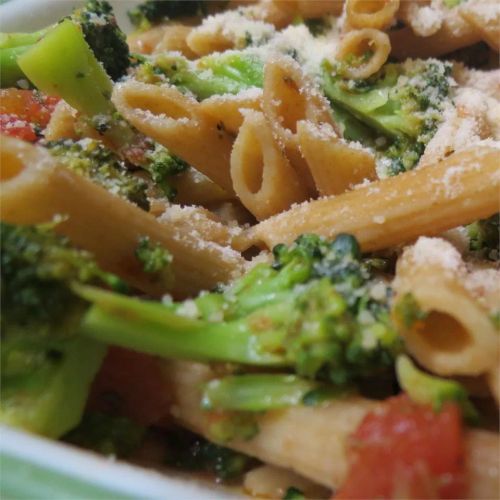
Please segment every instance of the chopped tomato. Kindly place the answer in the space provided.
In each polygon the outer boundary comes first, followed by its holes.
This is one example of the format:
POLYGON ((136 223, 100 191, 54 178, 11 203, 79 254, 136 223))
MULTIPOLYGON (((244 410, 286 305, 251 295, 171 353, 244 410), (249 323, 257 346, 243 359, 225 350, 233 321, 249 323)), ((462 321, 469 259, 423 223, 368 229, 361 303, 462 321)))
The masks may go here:
POLYGON ((37 91, 14 89, 16 88, 0 89, 0 132, 15 137, 30 141, 34 141, 38 138, 34 128, 44 128, 48 123, 55 106, 59 100, 59 98, 47 96, 37 91))
POLYGON ((438 413, 434 412, 430 406, 418 405, 412 402, 405 394, 386 401, 382 408, 371 413, 366 416, 351 439, 349 454, 351 465, 347 479, 334 499, 402 498, 421 499, 439 498, 448 499, 465 498, 465 484, 463 434, 460 412, 456 405, 448 404, 438 413))
POLYGON ((37 136, 35 132, 34 128, 32 124, 26 121, 19 118, 18 116, 10 114, 0 114, 0 132, 9 136, 21 139, 26 141, 33 142, 37 140, 37 136))
POLYGON ((169 390, 158 359, 151 356, 115 347, 111 347, 93 384, 88 405, 92 410, 126 416, 134 421, 147 426, 158 422, 168 415, 169 409, 169 390))

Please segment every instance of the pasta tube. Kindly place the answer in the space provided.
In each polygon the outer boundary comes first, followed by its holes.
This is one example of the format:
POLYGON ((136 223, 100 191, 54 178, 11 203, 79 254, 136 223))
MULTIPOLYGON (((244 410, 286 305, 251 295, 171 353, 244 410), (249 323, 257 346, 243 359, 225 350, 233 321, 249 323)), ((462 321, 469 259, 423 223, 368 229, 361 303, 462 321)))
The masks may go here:
POLYGON ((399 8, 399 0, 377 0, 373 1, 361 0, 346 0, 346 5, 345 7, 347 20, 350 25, 355 28, 371 28, 383 30, 389 27, 394 21, 395 15, 399 8))
POLYGON ((326 100, 320 93, 316 91, 313 83, 308 81, 297 63, 290 57, 281 56, 268 61, 265 67, 264 74, 263 109, 275 135, 284 146, 286 154, 292 165, 297 171, 303 182, 309 189, 311 194, 316 194, 315 185, 307 164, 300 151, 297 133, 297 121, 302 120, 308 120, 315 124, 327 123, 334 127, 331 117, 328 104, 326 100))
POLYGON ((438 163, 375 182, 339 196, 321 199, 305 203, 277 216, 271 218, 249 229, 238 242, 239 248, 248 248, 254 245, 270 248, 279 243, 291 243, 302 233, 316 233, 329 238, 341 233, 351 233, 358 239, 364 251, 376 250, 411 241, 422 235, 437 235, 449 229, 495 214, 499 208, 498 192, 500 185, 500 173, 498 169, 498 149, 490 146, 481 146, 458 152, 438 163))
POLYGON ((354 147, 337 136, 332 128, 325 123, 321 128, 307 121, 300 121, 297 125, 297 136, 301 151, 313 176, 316 187, 320 195, 324 196, 329 195, 339 194, 348 190, 365 179, 374 180, 376 176, 374 155, 365 149, 354 147))
POLYGON ((405 341, 407 350, 425 367, 435 373, 446 376, 457 375, 478 375, 488 372, 498 363, 498 336, 487 312, 465 287, 465 266, 458 252, 450 243, 438 238, 420 238, 415 245, 405 250, 398 262, 394 287, 397 294, 394 303, 393 316, 405 341), (411 300, 421 313, 419 319, 403 317, 402 306, 408 298, 407 294, 411 294, 411 300))
POLYGON ((272 132, 262 113, 248 110, 245 114, 245 119, 234 145, 231 157, 231 174, 234 190, 243 204, 259 221, 288 209, 294 203, 306 200, 309 194, 297 174, 283 154, 277 142, 273 137, 272 132))
POLYGON ((2 168, 0 203, 2 207, 1 220, 15 224, 36 224, 50 221, 57 215, 63 216, 63 220, 55 229, 68 237, 74 244, 93 253, 97 261, 103 268, 120 276, 132 285, 149 294, 156 296, 165 292, 165 284, 156 282, 144 270, 134 254, 140 237, 146 236, 168 249, 174 257, 172 291, 175 295, 184 296, 212 288, 218 283, 227 281, 242 269, 243 260, 238 253, 215 243, 202 240, 192 235, 188 227, 178 229, 167 221, 162 224, 151 215, 132 204, 114 195, 80 175, 62 166, 47 152, 22 141, 2 136, 1 162, 2 168))
POLYGON ((199 110, 199 105, 196 100, 180 93, 176 88, 164 85, 160 86, 130 80, 114 86, 112 99, 118 111, 135 127, 141 132, 157 141, 190 164, 228 192, 232 194, 232 185, 229 172, 229 161, 233 140, 220 125, 199 110))

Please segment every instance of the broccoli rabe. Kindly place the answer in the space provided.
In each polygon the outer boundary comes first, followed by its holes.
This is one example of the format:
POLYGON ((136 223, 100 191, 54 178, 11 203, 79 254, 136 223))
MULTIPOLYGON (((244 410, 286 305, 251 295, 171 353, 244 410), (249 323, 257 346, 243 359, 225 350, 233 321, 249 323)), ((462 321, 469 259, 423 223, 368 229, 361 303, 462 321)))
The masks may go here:
POLYGON ((92 139, 84 139, 77 141, 69 139, 65 139, 57 141, 49 141, 41 143, 53 155, 59 158, 62 163, 69 168, 89 178, 109 191, 123 197, 147 210, 149 206, 146 192, 147 184, 144 180, 130 172, 124 162, 100 141, 92 139))
MULTIPOLYGON (((382 166, 386 175, 394 175, 414 167, 422 154, 426 145, 434 134, 441 117, 444 103, 449 96, 451 67, 449 63, 433 59, 429 60, 409 60, 400 64, 387 63, 374 75, 364 80, 353 80, 342 77, 345 63, 331 64, 326 61, 323 65, 323 88, 334 109, 341 109, 351 115, 381 137, 378 141, 382 166)), ((359 139, 364 140, 361 133, 359 139)))
MULTIPOLYGON (((76 9, 68 19, 82 32, 86 42, 112 79, 116 80, 125 75, 130 64, 129 57, 129 51, 125 35, 118 26, 111 6, 106 0, 89 0, 83 8, 76 9)), ((0 55, 1 83, 2 87, 12 86, 25 75, 17 63, 18 57, 29 49, 36 43, 52 31, 58 25, 54 25, 33 33, 20 33, 0 34, 0 55)))
POLYGON ((67 239, 57 236, 53 230, 53 224, 42 226, 15 226, 1 223, 1 295, 2 305, 1 328, 1 421, 52 437, 58 437, 77 424, 81 416, 91 380, 99 367, 106 348, 98 342, 76 336, 81 318, 86 308, 85 302, 71 291, 71 284, 75 282, 81 283, 104 284, 118 289, 123 285, 118 278, 99 269, 89 253, 71 248, 67 239))
POLYGON ((450 401, 458 404, 462 411, 465 418, 472 422, 477 421, 478 415, 477 411, 469 400, 467 392, 461 384, 455 381, 442 378, 428 374, 418 369, 408 357, 404 355, 400 355, 397 360, 396 365, 398 381, 401 387, 407 393, 411 399, 420 404, 430 404, 437 411, 441 410, 443 404, 450 401))
POLYGON ((147 0, 126 12, 131 22, 137 29, 142 30, 148 29, 153 25, 169 19, 173 19, 186 16, 193 16, 205 12, 206 8, 207 2, 202 0, 147 0))
POLYGON ((216 479, 225 482, 234 480, 240 477, 249 469, 258 464, 257 460, 243 454, 207 441, 203 438, 181 428, 175 428, 166 435, 167 453, 166 464, 183 470, 208 472, 215 475, 216 479))
POLYGON ((183 92, 189 92, 201 101, 213 95, 236 94, 243 90, 255 87, 261 88, 263 84, 263 70, 264 64, 261 58, 253 51, 229 51, 203 57, 195 61, 191 61, 180 55, 162 54, 145 58, 142 63, 135 67, 135 78, 148 83, 158 83, 167 82, 176 86, 183 92))
POLYGON ((141 444, 145 433, 145 428, 125 417, 108 415, 101 413, 86 413, 79 425, 64 437, 64 441, 86 448, 90 449, 102 454, 125 458, 129 456, 137 450, 141 444))
POLYGON ((469 240, 469 249, 480 257, 489 259, 495 261, 499 260, 500 256, 500 214, 497 213, 489 218, 477 221, 467 226, 466 227, 469 240))
POLYGON ((109 343, 170 358, 229 362, 266 367, 280 367, 293 370, 300 377, 343 386, 364 378, 391 371, 401 341, 389 321, 388 308, 389 288, 381 282, 373 280, 368 266, 363 263, 357 241, 349 235, 340 235, 331 243, 313 235, 304 235, 289 247, 282 245, 275 248, 275 260, 272 265, 262 264, 256 266, 222 293, 204 293, 194 300, 164 305, 118 296, 91 287, 79 287, 78 293, 93 304, 81 326, 81 333, 109 343))

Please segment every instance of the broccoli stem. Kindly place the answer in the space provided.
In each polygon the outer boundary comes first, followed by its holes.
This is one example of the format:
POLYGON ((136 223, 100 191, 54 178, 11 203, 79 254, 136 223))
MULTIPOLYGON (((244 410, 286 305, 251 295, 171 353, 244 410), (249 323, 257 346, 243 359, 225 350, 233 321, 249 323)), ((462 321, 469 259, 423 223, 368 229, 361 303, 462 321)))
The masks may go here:
POLYGON ((293 375, 273 374, 247 374, 227 377, 210 381, 205 387, 201 403, 203 408, 209 410, 258 411, 263 411, 277 409, 300 404, 306 394, 318 388, 318 384, 293 375))
POLYGON ((26 46, 18 46, 2 49, 0 49, 0 88, 6 88, 16 86, 17 82, 26 77, 20 68, 17 61, 19 56, 29 50, 30 46, 26 46))
POLYGON ((0 50, 10 48, 22 46, 31 46, 42 38, 52 29, 54 25, 52 25, 32 33, 0 33, 0 50))
POLYGON ((94 55, 84 38, 81 29, 70 20, 65 20, 52 30, 42 39, 18 57, 17 61, 20 68, 39 90, 47 94, 61 97, 77 110, 89 116, 113 114, 114 108, 110 100, 112 89, 112 82, 94 55))
POLYGON ((58 438, 77 425, 81 419, 91 382, 100 366, 106 350, 104 345, 90 339, 76 338, 62 343, 53 351, 58 357, 45 360, 44 365, 31 373, 23 375, 2 377, 0 422, 53 438, 58 438))
POLYGON ((223 361, 257 365, 278 366, 285 364, 283 357, 266 352, 271 347, 279 346, 283 337, 283 331, 270 329, 260 333, 252 332, 252 319, 247 319, 230 322, 214 323, 183 317, 161 304, 121 296, 95 288, 75 285, 75 291, 83 298, 94 303, 85 316, 80 328, 80 333, 106 343, 116 345, 149 354, 170 358, 204 361, 223 361))

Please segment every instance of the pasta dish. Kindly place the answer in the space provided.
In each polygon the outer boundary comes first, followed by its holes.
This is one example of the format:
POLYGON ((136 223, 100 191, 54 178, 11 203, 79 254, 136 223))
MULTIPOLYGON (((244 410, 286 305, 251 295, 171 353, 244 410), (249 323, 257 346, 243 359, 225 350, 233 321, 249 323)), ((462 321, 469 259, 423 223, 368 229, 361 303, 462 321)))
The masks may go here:
POLYGON ((118 26, 111 2, 91 0, 52 25, 31 33, 0 33, 1 231, 1 392, 0 423, 146 466, 181 469, 238 489, 239 494, 266 498, 415 499, 499 498, 499 486, 500 172, 500 3, 493 0, 375 0, 145 1, 127 12, 134 29, 128 36, 118 26))

